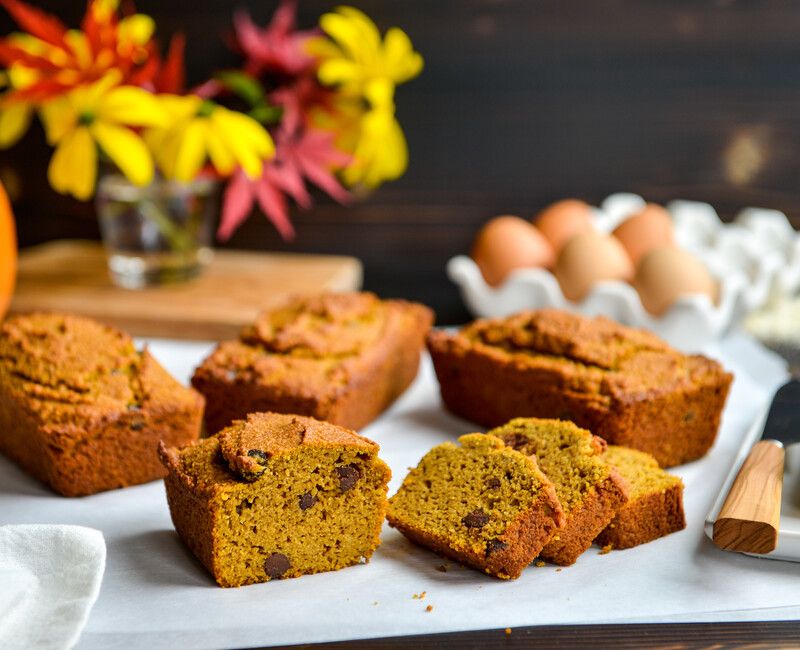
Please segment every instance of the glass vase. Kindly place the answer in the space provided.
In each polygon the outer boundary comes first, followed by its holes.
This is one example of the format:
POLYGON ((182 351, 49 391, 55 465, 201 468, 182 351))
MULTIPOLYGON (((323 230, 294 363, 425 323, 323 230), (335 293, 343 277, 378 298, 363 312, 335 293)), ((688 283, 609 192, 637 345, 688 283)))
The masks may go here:
POLYGON ((199 179, 187 184, 158 178, 146 187, 135 186, 119 174, 111 174, 101 178, 96 195, 96 207, 111 278, 118 286, 129 289, 137 289, 149 286, 185 281, 197 276, 213 257, 211 245, 215 218, 218 207, 218 184, 213 180, 199 179))

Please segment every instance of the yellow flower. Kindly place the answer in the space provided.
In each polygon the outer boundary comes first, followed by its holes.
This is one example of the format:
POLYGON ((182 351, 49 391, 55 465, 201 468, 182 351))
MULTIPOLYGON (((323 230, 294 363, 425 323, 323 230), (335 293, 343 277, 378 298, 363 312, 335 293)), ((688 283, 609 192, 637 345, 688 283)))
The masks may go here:
POLYGON ((163 104, 172 118, 171 124, 165 128, 148 129, 145 134, 145 138, 165 176, 185 182, 193 181, 208 158, 221 176, 229 176, 239 165, 250 178, 258 178, 261 174, 264 160, 271 158, 275 150, 272 138, 260 123, 246 115, 225 108, 211 101, 194 96, 161 95, 163 104))
POLYGON ((131 128, 164 124, 167 116, 157 97, 140 88, 129 86, 115 86, 117 75, 108 75, 98 82, 77 88, 69 93, 45 103, 40 112, 49 144, 57 146, 48 167, 48 178, 53 188, 60 193, 71 194, 81 200, 87 199, 93 194, 97 172, 97 146, 105 153, 131 182, 138 185, 147 185, 153 178, 153 163, 150 154, 141 138, 131 128))
POLYGON ((393 86, 388 82, 373 81, 368 88, 367 96, 370 106, 362 116, 354 144, 351 151, 353 160, 343 171, 342 176, 345 183, 351 186, 362 185, 372 188, 377 187, 386 181, 396 180, 405 172, 408 162, 408 153, 406 141, 401 127, 395 116, 393 96, 393 86))
MULTIPOLYGON (((0 104, 0 148, 8 148, 14 145, 26 132, 31 122, 34 108, 34 104, 29 101, 17 101, 13 102, 0 104)), ((31 70, 15 63, 2 73, 2 86, 7 87, 11 90, 25 88, 35 81, 36 75, 31 70)))
POLYGON ((320 20, 320 26, 330 39, 322 37, 310 39, 308 46, 310 52, 322 59, 317 75, 324 85, 337 85, 344 93, 363 94, 370 81, 377 79, 387 80, 395 84, 401 84, 417 76, 423 68, 423 59, 419 53, 415 52, 408 35, 397 27, 389 28, 383 40, 374 22, 362 12, 352 7, 344 6, 336 8, 336 13, 325 13, 320 20))

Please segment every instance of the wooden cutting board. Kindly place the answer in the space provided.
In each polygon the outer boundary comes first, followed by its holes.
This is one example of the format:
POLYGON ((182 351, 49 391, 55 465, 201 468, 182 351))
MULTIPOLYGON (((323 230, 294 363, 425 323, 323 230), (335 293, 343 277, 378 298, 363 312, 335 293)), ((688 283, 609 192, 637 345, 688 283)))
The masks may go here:
POLYGON ((213 261, 198 278, 188 282, 138 290, 121 289, 112 284, 108 274, 104 250, 98 242, 62 240, 23 250, 20 255, 17 284, 11 307, 12 314, 41 310, 72 312, 92 317, 123 329, 132 335, 203 340, 217 340, 235 337, 242 325, 252 322, 259 311, 277 304, 293 294, 327 291, 348 291, 360 289, 362 280, 362 265, 356 258, 340 256, 217 251, 213 261))

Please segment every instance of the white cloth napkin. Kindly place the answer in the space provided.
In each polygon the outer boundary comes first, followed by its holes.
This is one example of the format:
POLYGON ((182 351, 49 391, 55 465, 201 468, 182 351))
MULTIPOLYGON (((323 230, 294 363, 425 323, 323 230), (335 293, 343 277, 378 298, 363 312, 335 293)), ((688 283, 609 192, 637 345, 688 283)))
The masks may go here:
POLYGON ((87 621, 89 613, 98 596, 106 561, 106 547, 102 532, 81 526, 44 524, 40 525, 14 525, 0 526, 0 649, 68 649, 76 644, 87 621))

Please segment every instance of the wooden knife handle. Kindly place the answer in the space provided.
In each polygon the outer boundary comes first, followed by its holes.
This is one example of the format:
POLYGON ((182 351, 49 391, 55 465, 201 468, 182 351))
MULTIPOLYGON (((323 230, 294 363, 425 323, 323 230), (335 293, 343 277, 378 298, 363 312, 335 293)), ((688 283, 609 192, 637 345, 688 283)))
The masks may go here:
POLYGON ((780 519, 781 498, 784 468, 784 448, 776 441, 762 440, 753 447, 737 475, 713 527, 713 542, 723 550, 753 553, 769 553, 776 548, 780 519))

